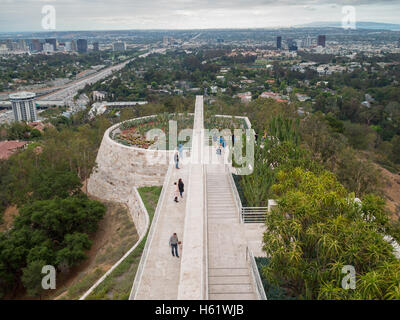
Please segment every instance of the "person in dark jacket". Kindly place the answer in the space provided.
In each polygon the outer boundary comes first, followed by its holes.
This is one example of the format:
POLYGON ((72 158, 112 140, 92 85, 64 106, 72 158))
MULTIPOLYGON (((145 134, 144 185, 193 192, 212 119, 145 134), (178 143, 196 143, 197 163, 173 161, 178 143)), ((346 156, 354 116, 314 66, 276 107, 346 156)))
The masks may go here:
POLYGON ((174 156, 174 159, 176 167, 176 169, 179 169, 179 157, 178 152, 177 150, 174 156))
POLYGON ((184 187, 184 183, 183 183, 182 179, 179 179, 178 183, 178 187, 181 198, 183 198, 184 187))

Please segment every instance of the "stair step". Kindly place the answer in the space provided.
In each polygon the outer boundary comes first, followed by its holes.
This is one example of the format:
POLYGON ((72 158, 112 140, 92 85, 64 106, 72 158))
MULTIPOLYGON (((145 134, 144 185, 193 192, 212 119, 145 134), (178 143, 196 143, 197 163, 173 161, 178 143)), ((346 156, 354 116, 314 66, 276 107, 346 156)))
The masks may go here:
POLYGON ((256 298, 255 294, 251 293, 242 294, 234 293, 227 294, 229 293, 214 293, 216 294, 209 293, 209 297, 208 295, 209 300, 256 300, 256 298))
POLYGON ((248 275, 243 275, 245 276, 219 276, 209 277, 208 283, 210 284, 208 285, 213 285, 232 284, 246 284, 250 285, 250 280, 248 275))
POLYGON ((220 276, 229 276, 227 277, 236 276, 249 276, 249 272, 247 268, 209 268, 209 277, 220 276))
POLYGON ((209 292, 210 294, 221 293, 234 293, 247 294, 252 293, 252 288, 251 284, 247 283, 248 284, 209 284, 209 292))

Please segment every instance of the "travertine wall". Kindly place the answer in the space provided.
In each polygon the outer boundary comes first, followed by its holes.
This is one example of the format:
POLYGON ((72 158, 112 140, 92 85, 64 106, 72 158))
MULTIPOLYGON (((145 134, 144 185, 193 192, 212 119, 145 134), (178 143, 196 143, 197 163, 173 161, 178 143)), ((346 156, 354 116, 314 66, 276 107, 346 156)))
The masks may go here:
POLYGON ((162 185, 168 168, 168 163, 173 160, 173 152, 162 150, 147 150, 120 144, 110 138, 110 133, 121 125, 117 124, 107 130, 105 133, 96 159, 97 165, 88 182, 88 189, 89 193, 102 199, 126 203, 132 194, 133 187, 153 186, 162 185))
POLYGON ((135 226, 139 236, 140 237, 145 233, 147 232, 149 217, 147 211, 141 198, 136 188, 134 188, 132 195, 129 199, 127 203, 130 213, 135 224, 135 226))

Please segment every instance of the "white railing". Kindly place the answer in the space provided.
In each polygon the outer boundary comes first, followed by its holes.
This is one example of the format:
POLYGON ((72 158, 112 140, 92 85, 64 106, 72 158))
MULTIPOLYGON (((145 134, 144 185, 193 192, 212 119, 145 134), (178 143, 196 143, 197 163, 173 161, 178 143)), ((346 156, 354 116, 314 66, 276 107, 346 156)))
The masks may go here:
POLYGON ((160 216, 161 212, 162 205, 165 198, 165 194, 168 187, 170 183, 171 177, 171 171, 174 165, 169 165, 165 178, 163 186, 158 202, 149 231, 147 236, 147 240, 144 248, 142 254, 138 268, 134 280, 129 298, 129 300, 135 300, 140 284, 145 265, 148 257, 149 249, 151 245, 154 235, 158 220, 159 216, 160 216))
POLYGON ((232 189, 235 202, 239 215, 239 222, 243 222, 242 217, 242 205, 238 191, 236 187, 235 182, 233 178, 230 165, 225 165, 226 170, 228 173, 228 178, 230 185, 232 189))
POLYGON ((241 218, 243 223, 264 223, 266 218, 266 215, 268 211, 268 207, 242 207, 241 214, 241 218))
POLYGON ((232 175, 232 171, 230 165, 226 165, 225 167, 229 177, 229 182, 233 191, 234 198, 236 207, 237 207, 240 216, 239 218, 241 223, 264 223, 265 221, 266 215, 268 211, 268 207, 243 207, 241 201, 235 182, 232 175))
POLYGON ((251 274, 256 291, 257 292, 258 300, 267 300, 267 296, 266 296, 264 288, 255 259, 253 254, 251 250, 247 247, 246 248, 246 253, 248 262, 250 266, 251 274))

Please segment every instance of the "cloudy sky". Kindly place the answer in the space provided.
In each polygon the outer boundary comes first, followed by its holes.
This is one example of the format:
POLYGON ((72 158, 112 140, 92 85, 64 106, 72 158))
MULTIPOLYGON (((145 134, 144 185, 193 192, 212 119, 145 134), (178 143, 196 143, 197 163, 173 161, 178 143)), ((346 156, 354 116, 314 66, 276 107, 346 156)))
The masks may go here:
POLYGON ((221 28, 261 28, 290 26, 318 21, 343 21, 342 6, 354 6, 356 11, 356 20, 361 21, 368 21, 394 23, 400 23, 400 0, 381 0, 377 1, 367 0, 220 0, 0 0, 0 31, 6 32, 13 31, 42 31, 43 6, 50 5, 54 6, 56 14, 56 30, 107 30, 130 29, 176 29, 221 28))

